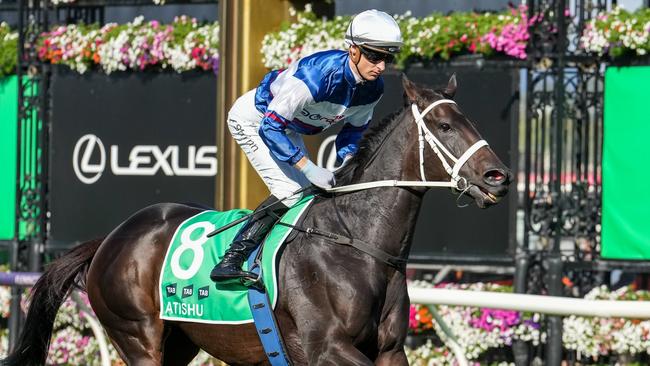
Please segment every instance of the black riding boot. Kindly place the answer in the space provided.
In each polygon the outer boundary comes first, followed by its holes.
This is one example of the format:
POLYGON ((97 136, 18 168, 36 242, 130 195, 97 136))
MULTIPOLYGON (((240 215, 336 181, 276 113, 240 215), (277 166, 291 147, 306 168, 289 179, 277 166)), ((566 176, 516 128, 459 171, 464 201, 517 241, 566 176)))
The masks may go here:
POLYGON ((242 227, 232 243, 225 253, 220 263, 215 266, 211 272, 210 277, 213 281, 222 283, 240 281, 241 278, 255 279, 256 275, 252 273, 242 270, 242 266, 252 252, 254 251, 277 221, 288 209, 275 196, 271 196, 256 208, 256 209, 251 217, 242 227), (260 208, 270 206, 264 211, 260 211, 260 208))

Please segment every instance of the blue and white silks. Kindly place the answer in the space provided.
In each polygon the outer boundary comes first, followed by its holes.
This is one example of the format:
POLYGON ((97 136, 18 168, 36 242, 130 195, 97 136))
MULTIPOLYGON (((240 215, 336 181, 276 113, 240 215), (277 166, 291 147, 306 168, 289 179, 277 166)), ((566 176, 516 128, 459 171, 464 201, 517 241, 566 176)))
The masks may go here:
POLYGON ((259 135, 275 157, 279 160, 293 165, 304 156, 305 152, 290 141, 286 134, 286 128, 301 134, 316 134, 342 120, 344 124, 336 139, 337 157, 342 160, 347 154, 355 154, 358 148, 357 144, 363 132, 367 127, 375 107, 383 93, 383 81, 381 77, 373 81, 358 83, 352 70, 349 65, 349 57, 346 51, 333 50, 316 53, 306 57, 291 65, 288 69, 271 71, 264 78, 256 90, 255 97, 255 105, 258 111, 264 115, 260 124, 259 135))

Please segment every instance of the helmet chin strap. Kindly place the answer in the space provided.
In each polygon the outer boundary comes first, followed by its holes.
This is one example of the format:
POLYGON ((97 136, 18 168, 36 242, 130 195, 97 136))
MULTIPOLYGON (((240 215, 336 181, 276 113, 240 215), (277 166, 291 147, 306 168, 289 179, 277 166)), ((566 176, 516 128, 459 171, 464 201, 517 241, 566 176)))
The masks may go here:
MULTIPOLYGON (((360 71, 358 67, 358 63, 360 62, 361 57, 361 53, 360 49, 358 49, 359 55, 356 62, 351 58, 351 60, 356 69, 357 73, 361 78, 362 79, 361 83, 364 83, 368 81, 363 75, 360 71)), ((360 47, 355 44, 354 46, 358 48, 360 47)))

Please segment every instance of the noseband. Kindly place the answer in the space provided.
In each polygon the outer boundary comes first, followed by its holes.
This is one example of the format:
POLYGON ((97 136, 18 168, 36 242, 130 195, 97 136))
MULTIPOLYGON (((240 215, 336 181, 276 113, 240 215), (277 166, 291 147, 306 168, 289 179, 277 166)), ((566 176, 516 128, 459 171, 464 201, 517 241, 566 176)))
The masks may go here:
POLYGON ((448 187, 457 189, 461 191, 467 190, 469 186, 467 179, 459 175, 460 170, 465 163, 483 146, 489 146, 485 140, 480 140, 476 142, 462 154, 460 158, 456 158, 431 132, 427 127, 424 121, 424 117, 437 106, 443 104, 456 104, 452 99, 442 99, 432 103, 420 113, 416 104, 412 104, 411 108, 414 120, 418 127, 420 170, 421 181, 410 181, 386 180, 354 184, 326 189, 326 191, 334 193, 356 191, 379 187, 448 187), (424 172, 424 144, 425 140, 440 160, 445 170, 450 176, 450 181, 427 181, 424 172))

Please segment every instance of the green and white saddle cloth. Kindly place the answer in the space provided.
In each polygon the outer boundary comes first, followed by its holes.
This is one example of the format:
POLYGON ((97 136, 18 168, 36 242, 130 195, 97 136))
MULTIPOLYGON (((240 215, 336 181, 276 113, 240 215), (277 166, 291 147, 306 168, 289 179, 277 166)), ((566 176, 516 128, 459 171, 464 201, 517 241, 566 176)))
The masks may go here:
MULTIPOLYGON (((160 275, 160 319, 217 324, 240 324, 253 322, 247 295, 247 288, 238 284, 230 284, 226 285, 213 282, 209 277, 211 270, 221 259, 243 223, 228 229, 208 239, 207 234, 244 216, 252 211, 239 209, 222 212, 212 211, 204 211, 186 220, 178 226, 167 251, 160 275)), ((262 255, 262 275, 271 302, 274 308, 277 301, 277 254, 292 229, 282 225, 276 225, 266 238, 262 255)), ((285 223, 295 224, 307 209, 313 199, 313 195, 304 198, 291 208, 280 220, 285 223)), ((245 262, 244 269, 249 268, 245 262)))

